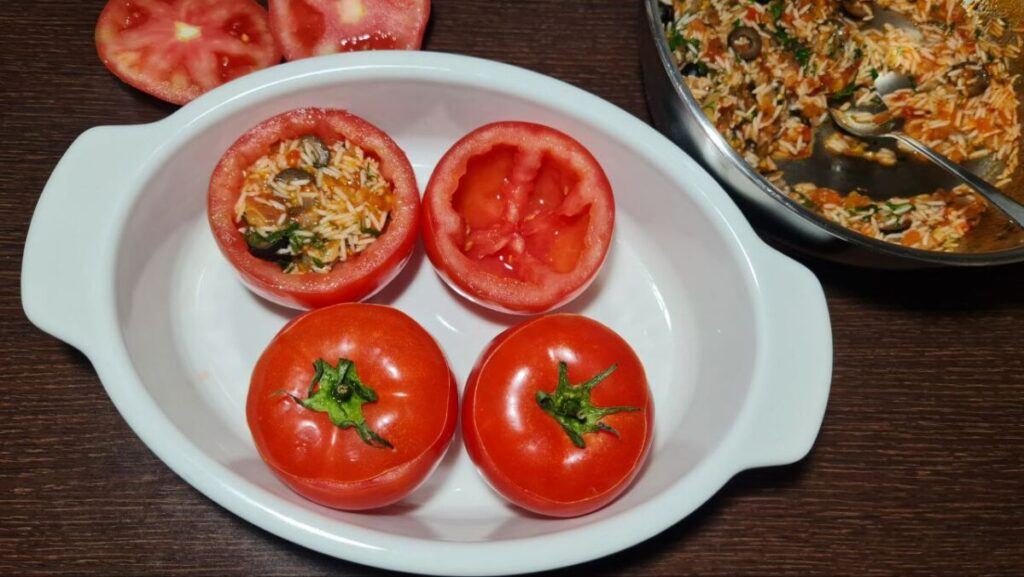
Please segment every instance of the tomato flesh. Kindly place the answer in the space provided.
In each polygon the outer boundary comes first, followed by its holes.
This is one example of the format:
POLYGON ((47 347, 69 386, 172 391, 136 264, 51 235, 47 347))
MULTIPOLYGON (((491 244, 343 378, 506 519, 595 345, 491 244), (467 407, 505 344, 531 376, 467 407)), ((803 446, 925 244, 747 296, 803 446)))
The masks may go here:
POLYGON ((594 279, 609 248, 614 216, 614 203, 609 183, 597 161, 577 141, 549 127, 521 122, 502 122, 479 128, 455 144, 437 166, 424 197, 425 246, 433 264, 443 278, 459 292, 485 306, 509 312, 533 313, 546 311, 572 300, 594 279))
MULTIPOLYGON (((260 296, 284 306, 301 309, 308 309, 369 298, 397 276, 411 256, 419 231, 420 198, 412 167, 404 153, 390 137, 368 122, 343 110, 309 108, 290 111, 266 120, 242 135, 222 157, 211 178, 208 196, 208 220, 219 248, 236 270, 245 285, 260 296), (315 135, 328 145, 346 139, 377 159, 381 176, 392 185, 392 193, 388 198, 390 210, 386 226, 376 240, 357 256, 335 265, 328 273, 286 274, 278 264, 254 256, 239 229, 235 209, 245 181, 244 170, 280 142, 306 136, 315 135)), ((276 218, 280 212, 271 210, 267 219, 276 218)))
POLYGON ((430 10, 429 0, 270 0, 269 4, 272 32, 286 59, 291 60, 333 53, 363 50, 416 49, 420 47, 430 10))
POLYGON ((304 497, 332 508, 355 510, 383 507, 404 498, 426 479, 443 456, 454 435, 458 408, 458 395, 453 376, 438 345, 417 322, 396 309, 379 305, 343 304, 312 311, 293 320, 271 341, 254 368, 246 405, 247 421, 260 456, 284 483, 304 497), (306 399, 317 358, 333 364, 340 359, 351 359, 361 381, 376 392, 376 400, 361 407, 366 425, 392 446, 387 448, 364 442, 354 428, 343 428, 332 422, 327 414, 304 407, 295 398, 306 399))
POLYGON ((560 273, 571 271, 584 248, 584 238, 589 220, 589 203, 577 208, 578 214, 560 214, 569 192, 578 182, 552 158, 545 157, 532 179, 532 186, 527 186, 521 210, 517 205, 516 178, 531 178, 516 160, 516 149, 500 146, 482 155, 471 158, 452 200, 452 207, 462 218, 465 224, 463 253, 479 261, 480 265, 495 274, 522 279, 530 278, 530 270, 516 254, 527 250, 533 258, 560 273))
POLYGON ((490 485, 512 503, 539 514, 562 517, 582 515, 604 507, 624 492, 637 474, 652 446, 654 409, 643 366, 631 347, 608 327, 580 315, 557 314, 540 317, 511 328, 494 339, 479 358, 466 384, 462 410, 462 430, 467 452, 490 485), (577 446, 556 419, 546 412, 538 401, 538 394, 556 391, 560 361, 566 364, 568 380, 573 384, 583 383, 614 366, 613 370, 591 390, 591 400, 597 408, 630 407, 601 418, 600 422, 615 429, 619 435, 604 430, 582 434, 583 447, 577 446))
POLYGON ((281 59, 273 39, 265 10, 252 0, 110 0, 101 14, 96 29, 97 50, 105 65, 123 81, 155 96, 173 103, 182 104, 213 88, 240 76, 276 63, 281 59))

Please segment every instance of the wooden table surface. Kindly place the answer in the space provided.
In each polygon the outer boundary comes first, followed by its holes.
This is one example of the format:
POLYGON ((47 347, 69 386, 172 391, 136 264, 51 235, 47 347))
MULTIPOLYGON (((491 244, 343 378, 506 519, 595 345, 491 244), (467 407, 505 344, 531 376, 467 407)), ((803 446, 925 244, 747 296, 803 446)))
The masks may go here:
MULTIPOLYGON (((809 262, 825 286, 834 327, 835 367, 832 392, 823 428, 812 454, 794 466, 744 472, 689 518, 642 545, 582 567, 588 574, 955 575, 1024 575, 1024 267, 908 273, 869 272, 809 262)), ((139 441, 116 412, 84 355, 30 326, 21 309, 19 279, 23 241, 37 196, 62 153, 79 133, 94 125, 154 122, 176 109, 124 86, 106 71, 94 53, 93 28, 103 0, 3 0, 0 4, 0 162, 0 371, 4 388, 0 402, 0 575, 117 573, 243 575, 313 574, 338 576, 380 572, 313 553, 268 534, 226 512, 178 478, 139 441)), ((636 3, 625 0, 547 1, 435 0, 426 46, 433 50, 470 54, 515 64, 564 79, 648 120, 640 78, 636 3)))

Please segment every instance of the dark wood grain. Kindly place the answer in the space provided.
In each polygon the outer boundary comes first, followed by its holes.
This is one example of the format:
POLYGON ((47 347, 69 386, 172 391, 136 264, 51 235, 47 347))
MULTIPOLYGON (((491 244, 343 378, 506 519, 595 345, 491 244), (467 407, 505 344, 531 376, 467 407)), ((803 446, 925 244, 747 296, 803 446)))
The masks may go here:
MULTIPOLYGON (((834 327, 835 376, 825 424, 812 455, 796 466, 743 473, 695 514, 647 543, 582 568, 589 574, 952 575, 1022 575, 1024 565, 1024 267, 882 274, 809 262, 826 287, 834 327)), ((379 572, 306 551, 235 518, 176 477, 142 445, 116 413, 85 357, 30 326, 20 308, 19 273, 23 240, 37 196, 58 159, 77 134, 94 125, 149 122, 166 116, 174 108, 130 89, 108 74, 94 54, 92 35, 101 0, 5 0, 0 3, 0 116, 0 369, 4 388, 0 403, 0 575, 63 574, 355 575, 379 572)), ((500 60, 550 74, 595 93, 646 120, 637 54, 637 5, 625 0, 549 1, 435 0, 427 47, 500 60)))

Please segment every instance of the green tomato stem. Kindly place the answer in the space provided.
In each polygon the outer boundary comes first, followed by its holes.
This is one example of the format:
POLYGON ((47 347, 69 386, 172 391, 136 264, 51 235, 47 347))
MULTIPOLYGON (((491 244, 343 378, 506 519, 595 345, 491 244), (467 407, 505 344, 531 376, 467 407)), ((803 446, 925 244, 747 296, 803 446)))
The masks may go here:
POLYGON ((339 359, 336 367, 320 358, 314 362, 315 373, 309 387, 306 400, 290 394, 295 402, 310 410, 327 413, 332 423, 343 429, 354 428, 362 440, 367 444, 376 448, 393 448, 392 444, 368 427, 361 407, 366 403, 378 401, 374 390, 362 383, 357 374, 354 362, 347 359, 339 359))
POLYGON ((639 407, 622 406, 608 407, 597 407, 591 402, 591 394, 593 389, 617 369, 615 364, 582 384, 574 385, 569 382, 567 363, 558 362, 558 382, 553 393, 542 391, 536 392, 536 401, 541 408, 556 420, 569 437, 573 444, 579 448, 585 448, 584 434, 602 431, 610 433, 618 437, 620 433, 611 426, 601 422, 603 418, 614 413, 640 411, 639 407))

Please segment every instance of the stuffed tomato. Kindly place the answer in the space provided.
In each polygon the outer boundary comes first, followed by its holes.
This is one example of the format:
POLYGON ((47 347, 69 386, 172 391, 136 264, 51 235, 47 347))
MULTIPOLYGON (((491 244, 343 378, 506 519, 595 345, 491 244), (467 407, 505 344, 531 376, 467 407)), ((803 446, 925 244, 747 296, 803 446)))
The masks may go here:
POLYGON ((342 110, 307 108, 287 112, 264 121, 240 137, 221 159, 212 176, 208 196, 208 218, 218 246, 250 289, 267 299, 288 307, 308 309, 369 298, 397 275, 409 259, 418 235, 420 200, 413 170, 405 154, 389 136, 363 119, 342 110))

